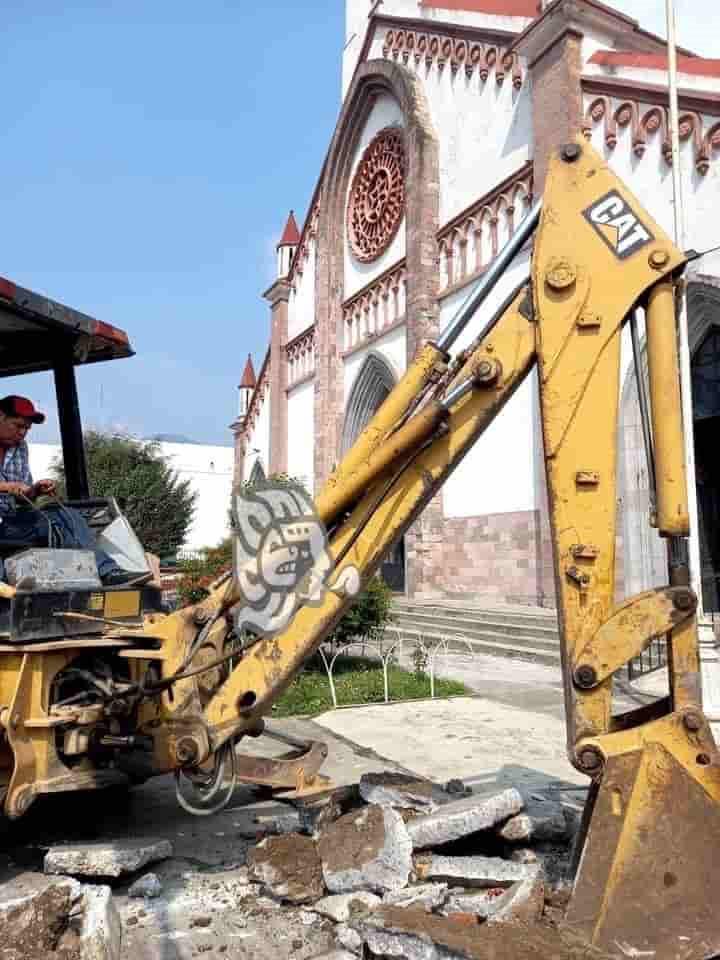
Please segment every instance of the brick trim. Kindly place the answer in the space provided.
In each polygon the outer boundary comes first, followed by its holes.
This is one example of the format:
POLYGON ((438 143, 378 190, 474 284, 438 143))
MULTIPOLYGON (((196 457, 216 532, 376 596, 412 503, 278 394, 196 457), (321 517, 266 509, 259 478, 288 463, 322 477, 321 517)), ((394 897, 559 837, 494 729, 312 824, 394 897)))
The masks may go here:
POLYGON ((398 101, 404 114, 407 167, 406 188, 407 192, 405 221, 408 281, 407 312, 409 330, 409 356, 413 356, 419 340, 435 334, 437 326, 437 235, 439 211, 439 180, 438 145, 421 82, 400 65, 381 60, 360 64, 347 95, 328 155, 319 223, 316 304, 317 347, 315 420, 316 424, 315 465, 316 482, 322 483, 338 459, 342 429, 344 387, 340 357, 343 340, 345 198, 358 141, 377 96, 388 93, 398 101))
POLYGON ((532 70, 534 68, 558 45, 571 36, 581 42, 584 36, 580 31, 571 27, 569 27, 559 33, 554 37, 543 47, 536 54, 528 63, 528 69, 532 70))

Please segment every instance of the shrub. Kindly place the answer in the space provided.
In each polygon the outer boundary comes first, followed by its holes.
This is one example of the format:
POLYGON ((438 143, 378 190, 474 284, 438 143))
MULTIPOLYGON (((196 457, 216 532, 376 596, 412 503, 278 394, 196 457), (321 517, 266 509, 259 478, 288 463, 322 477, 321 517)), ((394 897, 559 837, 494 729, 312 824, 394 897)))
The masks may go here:
MULTIPOLYGON (((192 489, 189 480, 180 480, 169 459, 163 456, 157 443, 140 441, 131 438, 90 431, 83 435, 91 496, 115 498, 145 550, 164 558, 173 557, 186 538, 195 510, 197 495, 192 489)), ((60 457, 52 465, 52 473, 57 481, 61 497, 65 495, 65 477, 63 461, 60 457)))
POLYGON ((355 639, 361 637, 372 641, 380 639, 385 628, 390 619, 392 591, 378 575, 370 580, 353 605, 345 614, 328 640, 339 646, 345 645, 355 639))

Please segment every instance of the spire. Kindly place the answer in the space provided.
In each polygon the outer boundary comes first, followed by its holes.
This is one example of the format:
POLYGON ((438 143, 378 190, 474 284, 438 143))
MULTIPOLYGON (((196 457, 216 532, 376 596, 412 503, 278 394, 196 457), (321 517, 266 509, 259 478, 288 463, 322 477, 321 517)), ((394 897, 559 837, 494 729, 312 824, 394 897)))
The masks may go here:
POLYGON ((255 388, 256 382, 256 378, 251 356, 249 353, 239 386, 240 389, 248 388, 252 390, 255 388))
POLYGON ((300 233, 294 216, 294 212, 291 209, 287 222, 280 240, 278 244, 278 248, 282 246, 297 246, 300 242, 300 233))

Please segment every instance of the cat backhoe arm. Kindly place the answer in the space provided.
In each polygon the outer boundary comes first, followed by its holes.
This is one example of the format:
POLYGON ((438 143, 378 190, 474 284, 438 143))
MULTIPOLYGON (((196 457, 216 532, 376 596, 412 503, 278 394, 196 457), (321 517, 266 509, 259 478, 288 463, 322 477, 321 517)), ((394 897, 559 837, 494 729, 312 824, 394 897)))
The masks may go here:
MULTIPOLYGON (((221 669, 198 657, 227 627, 228 611, 243 600, 237 579, 219 585, 199 607, 175 614, 152 630, 163 648, 162 675, 174 679, 147 725, 155 731, 157 755, 166 768, 196 769, 241 736, 257 732, 274 702, 353 602, 346 588, 356 572, 366 581, 537 364, 564 681, 568 753, 571 763, 590 778, 591 790, 577 851, 577 872, 566 921, 588 940, 618 956, 703 958, 720 949, 720 922, 713 908, 720 846, 720 769, 716 747, 701 705, 695 597, 689 586, 685 544, 689 533, 675 330, 675 286, 681 277, 686 257, 581 137, 552 158, 542 205, 537 205, 438 342, 427 344, 317 497, 316 508, 327 529, 334 566, 320 603, 301 606, 285 629, 248 645, 231 673, 201 702, 202 667, 221 669), (639 308, 645 312, 656 485, 655 526, 667 540, 673 561, 668 585, 615 605, 616 469, 621 330, 639 308), (612 676, 659 634, 668 637, 670 697, 626 715, 612 715, 612 676), (460 355, 450 355, 455 340, 513 254, 537 225, 530 278, 460 355)), ((321 757, 293 766, 286 785, 311 783, 321 757)), ((502 473, 503 462, 481 463, 475 483, 482 488, 484 470, 502 473)))

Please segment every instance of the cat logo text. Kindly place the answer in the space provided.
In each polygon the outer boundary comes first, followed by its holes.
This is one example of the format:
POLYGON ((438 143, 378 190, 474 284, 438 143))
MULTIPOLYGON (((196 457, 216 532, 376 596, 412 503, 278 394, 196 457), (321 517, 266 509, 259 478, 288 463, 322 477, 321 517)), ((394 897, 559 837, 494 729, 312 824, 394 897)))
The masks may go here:
POLYGON ((619 259, 623 260, 633 255, 654 239, 653 235, 640 221, 619 193, 611 191, 584 211, 583 215, 619 259))

